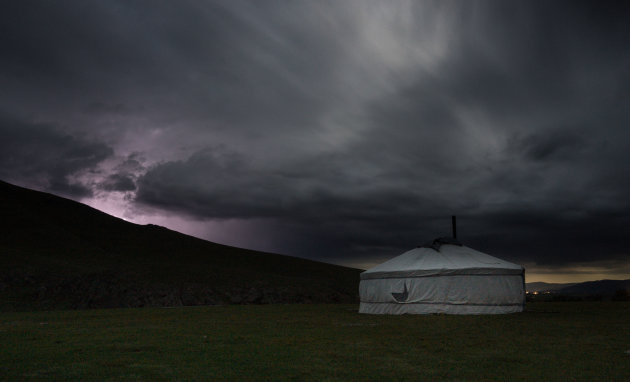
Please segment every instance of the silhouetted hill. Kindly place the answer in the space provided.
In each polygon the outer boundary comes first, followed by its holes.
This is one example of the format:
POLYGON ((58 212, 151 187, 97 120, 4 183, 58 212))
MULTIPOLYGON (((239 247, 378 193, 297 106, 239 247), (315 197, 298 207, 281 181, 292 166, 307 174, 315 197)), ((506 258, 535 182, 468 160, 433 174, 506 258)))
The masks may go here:
POLYGON ((557 283, 535 282, 526 283, 526 290, 529 292, 555 291, 569 286, 575 285, 577 283, 557 283))
POLYGON ((584 282, 562 288, 556 291, 556 293, 570 295, 597 295, 608 296, 613 295, 619 291, 624 290, 630 290, 630 279, 626 280, 603 280, 584 282))
POLYGON ((358 301, 358 283, 360 270, 292 257, 248 250, 213 243, 153 225, 137 225, 114 217, 80 203, 49 194, 23 188, 0 181, 0 309, 37 309, 190 305, 236 303, 345 302, 358 301))
POLYGON ((569 301, 592 300, 607 300, 630 301, 630 279, 626 280, 603 280, 564 284, 549 284, 541 282, 527 284, 528 301, 569 301))

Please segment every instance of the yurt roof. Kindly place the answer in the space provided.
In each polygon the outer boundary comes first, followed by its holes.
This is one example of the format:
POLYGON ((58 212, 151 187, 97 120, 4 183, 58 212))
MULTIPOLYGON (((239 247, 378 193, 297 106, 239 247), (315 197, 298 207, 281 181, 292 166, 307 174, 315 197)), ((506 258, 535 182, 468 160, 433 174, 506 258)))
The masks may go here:
POLYGON ((524 271, 522 266, 486 254, 465 246, 451 238, 439 238, 428 244, 415 248, 389 260, 366 271, 361 274, 361 279, 371 279, 452 275, 486 275, 509 274, 520 274, 524 271))

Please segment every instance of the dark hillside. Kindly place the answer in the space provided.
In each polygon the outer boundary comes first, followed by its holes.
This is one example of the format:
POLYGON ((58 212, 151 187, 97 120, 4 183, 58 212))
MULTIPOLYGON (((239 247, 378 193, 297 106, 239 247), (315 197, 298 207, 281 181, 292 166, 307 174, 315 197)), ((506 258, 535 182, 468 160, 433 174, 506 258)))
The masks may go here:
POLYGON ((609 300, 618 301, 630 301, 630 279, 625 280, 604 280, 590 281, 578 283, 560 284, 549 284, 540 282, 527 284, 528 296, 527 294, 528 301, 595 301, 609 300))
POLYGON ((585 282, 569 286, 558 290, 557 292, 561 294, 572 295, 600 295, 604 296, 609 295, 613 295, 619 291, 625 291, 630 290, 630 279, 626 280, 602 280, 585 282))
POLYGON ((85 205, 49 194, 22 188, 0 181, 0 309, 65 308, 192 305, 232 303, 357 302, 359 270, 297 258, 230 247, 206 241, 153 225, 137 225, 111 216, 85 205))
POLYGON ((535 292, 554 291, 577 284, 575 283, 556 283, 536 282, 532 282, 526 284, 527 291, 531 292, 535 292))

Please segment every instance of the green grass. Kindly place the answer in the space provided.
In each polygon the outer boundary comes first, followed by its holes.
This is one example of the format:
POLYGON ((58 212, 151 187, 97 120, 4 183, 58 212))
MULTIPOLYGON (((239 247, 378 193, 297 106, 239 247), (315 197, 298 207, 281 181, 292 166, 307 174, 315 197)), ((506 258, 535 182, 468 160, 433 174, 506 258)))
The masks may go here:
POLYGON ((0 313, 0 380, 144 380, 148 381, 171 380, 237 380, 324 381, 347 380, 561 380, 630 380, 630 356, 624 353, 630 349, 630 303, 620 302, 529 303, 526 313, 495 316, 384 316, 358 315, 356 305, 242 305, 207 307, 126 309, 103 310, 0 313))

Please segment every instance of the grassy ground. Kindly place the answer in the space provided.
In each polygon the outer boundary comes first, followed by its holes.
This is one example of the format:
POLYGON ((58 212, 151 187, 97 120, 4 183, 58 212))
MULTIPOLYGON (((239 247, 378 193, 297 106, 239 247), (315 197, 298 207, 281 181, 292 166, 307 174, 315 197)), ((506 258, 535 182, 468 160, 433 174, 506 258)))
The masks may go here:
POLYGON ((617 380, 630 380, 630 331, 630 303, 620 302, 529 303, 526 313, 500 316, 374 316, 357 314, 357 305, 251 305, 185 308, 162 308, 0 313, 0 380, 144 380, 148 381, 171 380, 283 380, 287 381, 382 380, 617 380))

